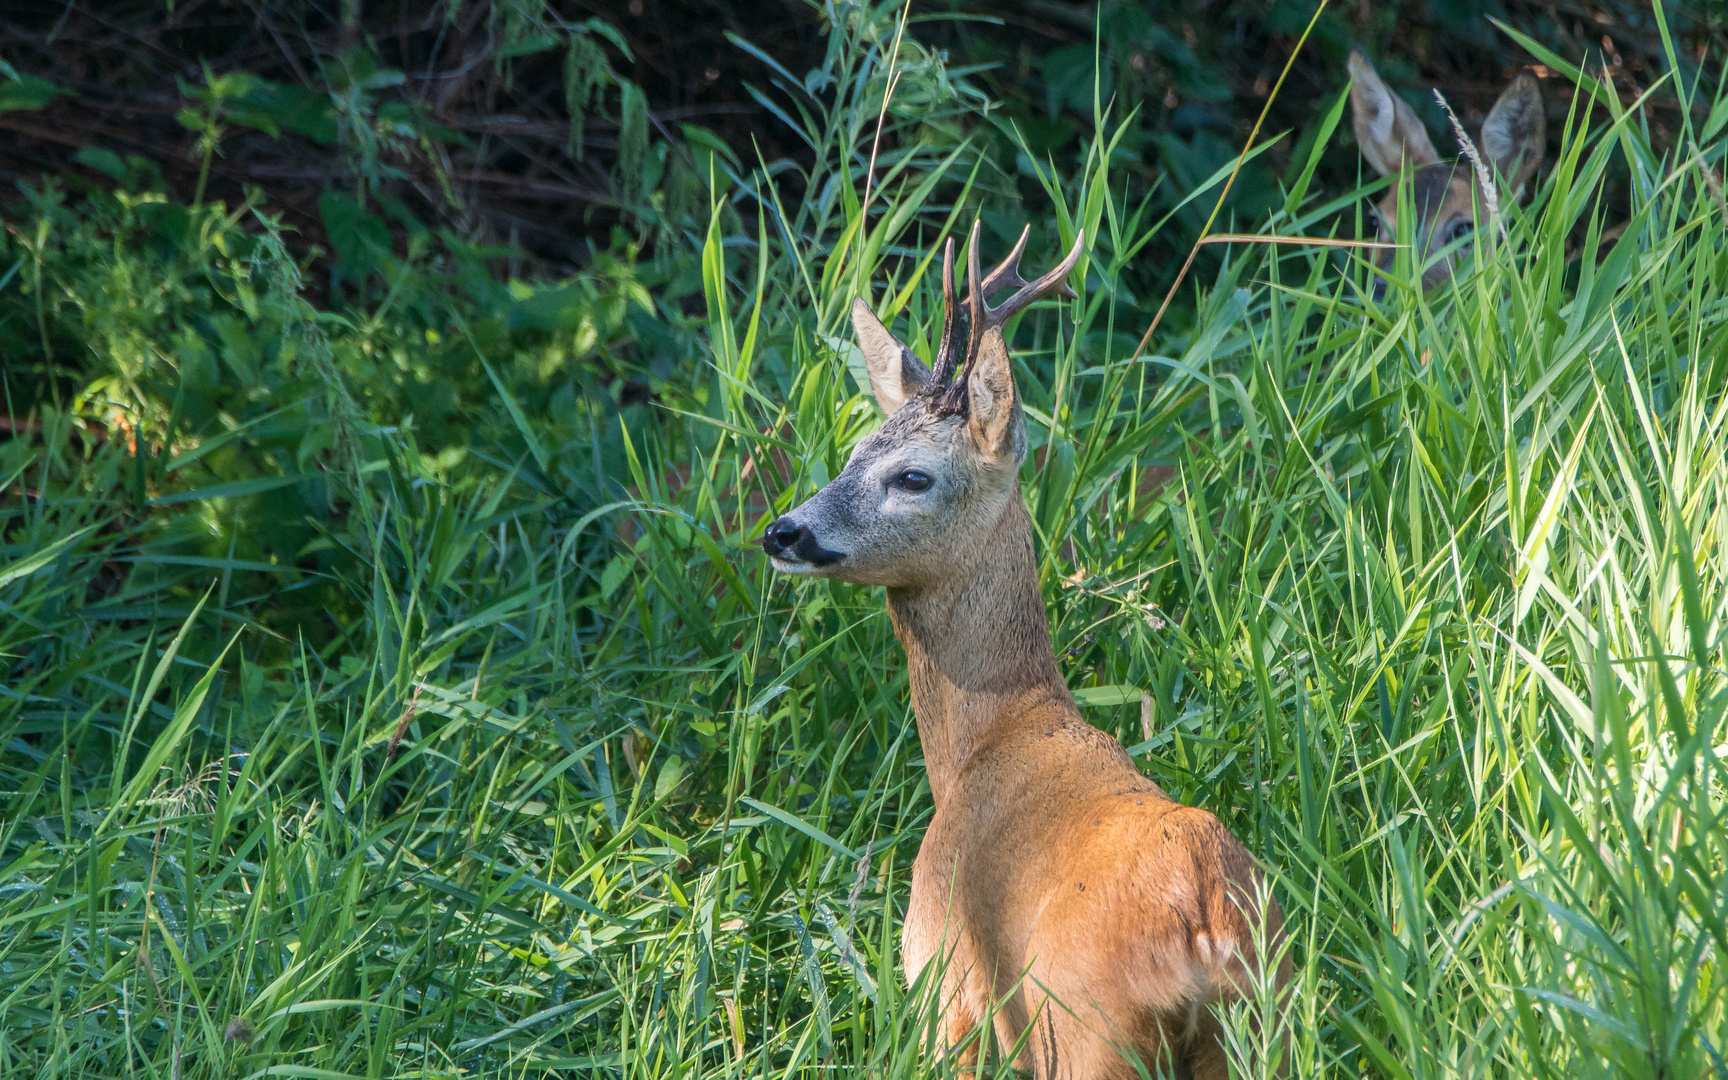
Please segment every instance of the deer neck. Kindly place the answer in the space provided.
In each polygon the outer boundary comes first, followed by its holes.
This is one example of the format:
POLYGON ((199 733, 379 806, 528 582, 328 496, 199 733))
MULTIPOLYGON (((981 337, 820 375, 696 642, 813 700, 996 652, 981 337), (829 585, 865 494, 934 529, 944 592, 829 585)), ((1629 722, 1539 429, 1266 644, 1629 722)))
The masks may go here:
POLYGON ((1072 702, 1055 661, 1046 613, 1038 587, 1029 515, 1017 489, 978 551, 970 573, 926 588, 888 589, 888 606, 894 629, 907 654, 912 701, 935 803, 941 806, 968 757, 993 738, 1028 720, 1030 711, 1052 700, 1072 702))

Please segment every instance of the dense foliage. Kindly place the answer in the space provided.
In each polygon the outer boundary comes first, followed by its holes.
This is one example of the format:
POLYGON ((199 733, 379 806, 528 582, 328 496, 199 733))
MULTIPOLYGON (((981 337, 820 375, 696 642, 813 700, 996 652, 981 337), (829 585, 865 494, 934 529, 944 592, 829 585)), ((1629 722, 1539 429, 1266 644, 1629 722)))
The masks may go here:
MULTIPOLYGON (((1382 303, 1348 249, 1213 244, 1150 346, 1140 341, 1172 266, 1232 181, 1237 230, 1310 237, 1360 228, 1341 79, 1302 103, 1304 135, 1216 153, 1188 177, 1160 157, 1120 65, 1051 113, 1077 130, 1046 146, 979 113, 1025 108, 1006 68, 961 72, 887 8, 837 7, 810 16, 824 35, 807 74, 763 83, 793 152, 765 170, 717 135, 643 136, 640 160, 680 161, 694 187, 601 154, 594 183, 637 185, 580 262, 557 269, 402 194, 442 146, 433 118, 389 97, 399 68, 345 60, 339 124, 284 80, 217 69, 182 90, 190 185, 124 148, 82 145, 80 171, 27 183, 0 240, 0 344, 7 398, 0 484, 0 1071, 45 1076, 765 1075, 847 1068, 901 1078, 949 1072, 921 1051, 930 1013, 895 968, 906 875, 930 808, 898 653, 875 590, 772 578, 752 544, 769 518, 821 486, 880 417, 858 382, 844 311, 862 295, 928 354, 940 303, 930 252, 981 213, 991 253, 1033 219, 1033 263, 1086 231, 1080 299, 1034 310, 1014 330, 1033 452, 1023 471, 1059 655, 1081 702, 1174 795, 1217 811, 1276 874, 1297 982, 1231 1017, 1244 1077, 1274 1072, 1256 1032, 1281 1038, 1297 1075, 1698 1077, 1726 1068, 1728 918, 1728 555, 1728 209, 1721 178, 1728 104, 1694 55, 1662 46, 1640 96, 1622 94, 1533 37, 1505 37, 1551 71, 1554 156, 1527 204, 1503 203, 1463 275, 1425 297, 1403 255, 1382 303), (314 200, 325 253, 312 253, 269 194, 222 188, 221 162, 296 125, 348 172, 314 200)), ((610 39, 606 21, 558 24, 551 46, 499 24, 524 65, 610 39)), ((610 67, 568 144, 644 107, 610 67)), ((42 77, 0 70, 0 116, 47 116, 42 77)))

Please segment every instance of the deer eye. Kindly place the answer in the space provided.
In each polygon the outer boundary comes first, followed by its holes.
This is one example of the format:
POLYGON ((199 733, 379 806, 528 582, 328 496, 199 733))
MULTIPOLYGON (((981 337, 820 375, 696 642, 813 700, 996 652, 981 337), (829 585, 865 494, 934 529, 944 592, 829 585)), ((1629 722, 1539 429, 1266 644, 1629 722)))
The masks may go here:
POLYGON ((917 470, 906 470, 895 477, 892 482, 893 486, 908 492, 921 492, 926 490, 932 485, 932 479, 928 474, 917 470))
POLYGON ((1461 221, 1454 223, 1449 231, 1449 241, 1467 240, 1475 230, 1472 221, 1461 221))

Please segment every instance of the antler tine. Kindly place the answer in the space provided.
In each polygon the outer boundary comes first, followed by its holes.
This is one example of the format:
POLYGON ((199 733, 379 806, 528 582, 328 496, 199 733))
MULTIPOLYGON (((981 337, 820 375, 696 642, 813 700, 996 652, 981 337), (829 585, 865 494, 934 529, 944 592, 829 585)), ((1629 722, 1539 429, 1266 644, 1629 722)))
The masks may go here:
MULTIPOLYGON (((1077 234, 1073 247, 1060 264, 1034 281, 1026 283, 1017 270, 1018 261, 1028 239, 1030 228, 1025 229, 1008 257, 986 276, 982 275, 978 247, 981 223, 975 221, 968 241, 968 341, 963 363, 952 381, 942 377, 933 380, 938 403, 938 416, 964 411, 967 395, 967 380, 976 361, 983 335, 989 329, 999 329, 1014 315, 1039 299, 1049 295, 1076 296, 1065 280, 1077 264, 1084 249, 1084 231, 1077 234), (1013 285, 1017 291, 999 306, 990 307, 985 299, 986 293, 1003 285, 1013 285)), ((938 376, 945 376, 953 364, 953 352, 945 347, 938 376)), ((950 269, 946 271, 945 298, 951 295, 952 274, 950 269)))
POLYGON ((966 383, 976 358, 986 316, 982 290, 978 286, 982 279, 978 246, 981 222, 975 221, 969 236, 967 256, 968 306, 968 339, 964 360, 952 381, 933 380, 937 398, 937 415, 951 415, 964 410, 967 397, 966 383))
POLYGON ((1030 224, 1024 228, 1018 241, 1005 259, 983 278, 982 291, 986 298, 997 289, 1006 285, 1017 289, 1023 287, 1027 284, 1018 272, 1018 263, 1030 235, 1030 224))
POLYGON ((978 342, 983 329, 988 308, 985 301, 984 290, 979 287, 982 277, 980 266, 979 243, 982 222, 976 219, 969 235, 967 262, 969 338, 965 365, 969 367, 976 352, 978 342))
POLYGON ((958 318, 954 277, 954 241, 950 236, 945 243, 942 274, 942 286, 944 309, 943 329, 939 342, 932 382, 934 386, 941 387, 952 377, 956 361, 954 350, 958 318))
MULTIPOLYGON (((1072 298, 1076 295, 1065 279, 1077 264, 1084 247, 1084 233, 1081 229, 1068 255, 1060 264, 1034 281, 1022 284, 1015 294, 995 308, 984 307, 989 325, 1000 327, 1012 316, 1039 299, 1052 294, 1072 298)), ((975 339, 981 331, 975 328, 973 334, 975 339)))

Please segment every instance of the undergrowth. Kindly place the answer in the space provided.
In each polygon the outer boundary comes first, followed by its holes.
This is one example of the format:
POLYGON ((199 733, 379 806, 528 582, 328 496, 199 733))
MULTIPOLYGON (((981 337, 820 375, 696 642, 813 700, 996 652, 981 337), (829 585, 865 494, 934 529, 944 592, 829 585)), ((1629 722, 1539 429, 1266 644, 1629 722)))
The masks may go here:
MULTIPOLYGON (((964 140, 925 142, 872 164, 872 137, 896 53, 859 48, 836 26, 837 96, 799 120, 823 156, 802 186, 739 182, 694 257, 707 315, 689 319, 619 265, 570 284, 495 284, 455 246, 381 263, 379 302, 341 315, 312 308, 263 208, 180 207, 110 195, 95 211, 44 190, 9 242, 5 333, 98 378, 11 423, 0 453, 0 755, 0 1071, 35 1076, 776 1076, 823 1070, 914 1077, 951 1071, 923 1051, 932 1014, 896 966, 906 878, 930 809, 899 653, 874 589, 772 578, 753 543, 765 522, 824 483, 880 417, 860 385, 844 312, 861 295, 927 355, 941 306, 930 253, 971 223, 974 173, 964 140), (690 342, 689 370, 661 373, 655 402, 626 402, 600 353, 624 331, 690 342)), ((1537 54, 1577 86, 1558 162, 1448 286, 1424 297, 1406 255, 1380 304, 1361 261, 1332 249, 1238 245, 1193 298, 1192 329, 1135 352, 1145 316, 1118 305, 1114 283, 1164 221, 1116 199, 1112 120, 1101 119, 1082 174, 1050 178, 1034 246, 1050 252, 1086 231, 1081 297, 1022 317, 1014 335, 1032 448, 1024 473, 1060 661, 1085 708, 1175 797, 1217 811, 1274 874, 1297 978, 1231 1014, 1242 1075, 1272 1075, 1268 1033, 1302 1076, 1726 1077, 1728 645, 1728 346, 1720 101, 1660 154, 1642 117, 1557 56, 1537 54), (1599 192, 1610 167, 1631 174, 1626 230, 1604 241, 1599 192)), ((1307 171, 1261 231, 1307 237, 1350 223, 1361 194, 1310 191, 1307 171)), ((987 246, 1005 250, 1017 225, 985 215, 987 246)), ((1325 101, 1318 156, 1343 114, 1325 101)), ((1228 170, 1191 193, 1210 206, 1228 170)))

